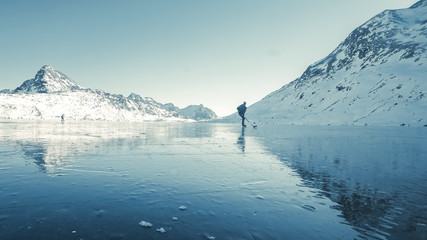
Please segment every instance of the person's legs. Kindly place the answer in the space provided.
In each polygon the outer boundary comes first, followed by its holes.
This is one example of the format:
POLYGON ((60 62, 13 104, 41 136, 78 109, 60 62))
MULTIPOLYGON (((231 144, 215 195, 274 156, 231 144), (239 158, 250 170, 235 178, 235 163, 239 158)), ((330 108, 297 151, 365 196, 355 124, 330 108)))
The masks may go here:
POLYGON ((239 115, 242 119, 242 126, 247 126, 244 124, 245 116, 244 118, 244 113, 240 113, 239 111, 239 115))
POLYGON ((245 118, 244 115, 244 114, 241 115, 242 119, 242 126, 246 126, 244 123, 245 118))

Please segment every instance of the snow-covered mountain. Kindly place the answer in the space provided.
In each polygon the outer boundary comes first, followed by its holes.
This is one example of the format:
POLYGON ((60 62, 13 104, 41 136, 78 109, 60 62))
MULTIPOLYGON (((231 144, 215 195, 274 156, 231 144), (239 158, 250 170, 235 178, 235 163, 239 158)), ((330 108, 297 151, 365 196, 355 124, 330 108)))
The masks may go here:
POLYGON ((63 113, 66 119, 83 120, 129 121, 144 121, 173 120, 181 121, 190 119, 197 120, 206 120, 217 116, 211 110, 202 106, 202 109, 196 109, 191 113, 180 114, 180 111, 186 109, 180 109, 171 104, 162 104, 149 97, 142 97, 133 93, 126 97, 119 94, 113 94, 107 93, 101 90, 95 90, 84 88, 68 77, 51 67, 46 65, 39 70, 34 78, 26 81, 20 86, 14 90, 7 89, 0 91, 0 118, 7 119, 58 119, 63 113), (200 111, 212 113, 200 117, 200 111), (172 105, 173 109, 168 108, 172 105))
MULTIPOLYGON (((328 56, 308 67, 301 77, 273 92, 258 102, 249 107, 247 114, 250 119, 265 123, 321 124, 390 125, 408 124, 413 125, 426 125, 427 118, 427 0, 421 0, 408 9, 387 10, 374 17, 356 29, 328 56)), ((224 119, 236 121, 239 115, 235 114, 224 119)))
POLYGON ((190 105, 182 109, 181 109, 177 107, 171 103, 168 103, 162 106, 168 110, 177 112, 180 115, 184 117, 196 120, 208 120, 212 119, 217 118, 217 116, 213 111, 208 108, 204 107, 203 104, 197 105, 190 105))
POLYGON ((84 89, 74 81, 68 77, 64 74, 56 70, 52 66, 45 65, 36 74, 35 78, 26 81, 19 87, 12 92, 17 93, 43 93, 62 92, 83 90, 84 89))
POLYGON ((212 111, 208 108, 204 107, 203 104, 199 104, 201 105, 190 105, 182 109, 178 110, 178 113, 182 116, 196 120, 204 120, 217 118, 217 115, 212 111))

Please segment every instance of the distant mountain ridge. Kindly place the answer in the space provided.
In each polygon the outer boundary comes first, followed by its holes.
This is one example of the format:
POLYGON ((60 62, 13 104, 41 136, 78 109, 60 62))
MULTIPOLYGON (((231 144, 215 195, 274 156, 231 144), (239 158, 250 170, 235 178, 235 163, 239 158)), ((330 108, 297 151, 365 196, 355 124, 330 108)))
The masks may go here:
POLYGON ((184 109, 180 109, 172 104, 162 104, 149 97, 142 97, 132 92, 127 98, 120 94, 113 94, 107 93, 101 90, 94 90, 82 87, 69 77, 50 66, 44 65, 37 73, 34 78, 26 81, 20 86, 13 90, 7 89, 0 91, 0 118, 7 119, 56 119, 64 114, 67 119, 84 120, 127 121, 158 121, 163 120, 174 121, 197 120, 208 120, 216 117, 216 115, 212 110, 201 105, 191 105, 184 109), (190 108, 194 110, 190 114, 184 110, 190 108), (172 110, 170 106, 174 107, 172 110))
MULTIPOLYGON (((426 99, 427 81, 427 0, 422 0, 407 9, 387 10, 377 15, 356 29, 328 56, 308 67, 300 77, 279 89, 271 93, 258 102, 249 107, 247 113, 251 120, 256 120, 261 123, 316 124, 381 125, 425 125, 427 121, 427 103, 426 99)), ((236 121, 239 117, 235 114, 224 119, 223 121, 236 121)))

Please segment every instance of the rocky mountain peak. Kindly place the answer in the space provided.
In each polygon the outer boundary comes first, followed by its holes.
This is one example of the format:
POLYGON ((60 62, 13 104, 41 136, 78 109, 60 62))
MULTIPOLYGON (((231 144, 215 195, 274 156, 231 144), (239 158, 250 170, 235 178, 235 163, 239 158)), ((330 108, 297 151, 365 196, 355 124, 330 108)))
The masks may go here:
POLYGON ((419 1, 409 8, 427 7, 427 0, 421 0, 419 1))
MULTIPOLYGON (((328 124, 383 125, 425 125, 426 119, 426 90, 427 38, 426 30, 427 22, 427 0, 421 0, 408 9, 387 10, 375 16, 350 33, 348 37, 332 52, 321 60, 309 66, 305 72, 297 79, 268 95, 260 101, 249 107, 248 113, 252 113, 251 118, 266 123, 328 124)), ((235 113, 229 119, 233 118, 238 122, 238 118, 235 113)))
POLYGON ((26 81, 20 86, 13 91, 16 93, 38 93, 61 92, 65 92, 78 90, 82 90, 83 88, 70 78, 64 74, 58 71, 52 67, 48 65, 44 65, 36 74, 34 78, 26 81))
POLYGON ((308 67, 301 77, 294 82, 297 86, 308 84, 315 77, 333 75, 340 71, 345 71, 349 70, 357 72, 367 68, 375 67, 395 58, 402 60, 407 59, 417 62, 425 56, 427 44, 427 36, 425 33, 425 25, 427 22, 427 15, 425 14, 427 6, 427 0, 421 0, 409 9, 387 10, 379 14, 351 32, 347 38, 328 56, 308 67))

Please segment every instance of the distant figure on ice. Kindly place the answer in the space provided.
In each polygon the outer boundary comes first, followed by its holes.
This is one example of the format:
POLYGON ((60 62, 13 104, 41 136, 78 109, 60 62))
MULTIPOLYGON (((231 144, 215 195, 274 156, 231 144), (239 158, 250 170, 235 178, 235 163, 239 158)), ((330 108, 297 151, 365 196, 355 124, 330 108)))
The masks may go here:
POLYGON ((64 122, 65 118, 65 115, 63 113, 61 116, 61 122, 64 122))
POLYGON ((247 109, 246 104, 246 102, 244 102, 244 103, 237 107, 238 113, 242 119, 242 126, 245 127, 247 126, 244 124, 245 116, 244 116, 247 109))

